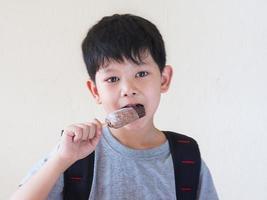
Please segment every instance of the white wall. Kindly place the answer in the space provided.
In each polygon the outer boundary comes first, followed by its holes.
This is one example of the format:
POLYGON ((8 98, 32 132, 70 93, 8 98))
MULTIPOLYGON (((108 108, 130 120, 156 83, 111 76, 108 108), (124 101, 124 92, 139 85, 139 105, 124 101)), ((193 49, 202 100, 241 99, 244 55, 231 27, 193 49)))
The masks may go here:
POLYGON ((156 120, 160 128, 172 130, 187 134, 198 140, 202 154, 212 173, 220 198, 228 200, 249 200, 253 199, 262 200, 267 199, 267 175, 266 171, 267 159, 265 144, 267 140, 267 105, 266 80, 267 52, 267 5, 265 0, 205 0, 201 1, 187 0, 151 1, 137 0, 99 0, 95 1, 85 0, 46 0, 42 1, 34 0, 0 0, 0 114, 1 134, 0 199, 7 199, 15 189, 19 181, 33 164, 56 144, 61 129, 70 123, 81 122, 97 117, 103 119, 101 108, 96 106, 86 88, 85 83, 87 76, 81 55, 80 44, 89 27, 105 15, 128 12, 142 16, 157 24, 166 42, 168 61, 174 68, 174 78, 170 92, 163 96, 156 120))

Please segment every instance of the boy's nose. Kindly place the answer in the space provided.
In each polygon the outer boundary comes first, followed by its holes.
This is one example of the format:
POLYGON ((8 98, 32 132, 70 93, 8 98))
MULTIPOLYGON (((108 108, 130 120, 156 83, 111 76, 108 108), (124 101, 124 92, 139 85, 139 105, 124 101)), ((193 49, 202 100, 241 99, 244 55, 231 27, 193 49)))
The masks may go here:
POLYGON ((124 93, 123 95, 124 97, 131 96, 135 96, 136 94, 136 92, 133 92, 129 93, 124 93))
POLYGON ((134 84, 129 81, 125 81, 125 83, 123 84, 121 92, 122 92, 122 96, 127 97, 135 96, 137 94, 137 90, 134 85, 134 84))

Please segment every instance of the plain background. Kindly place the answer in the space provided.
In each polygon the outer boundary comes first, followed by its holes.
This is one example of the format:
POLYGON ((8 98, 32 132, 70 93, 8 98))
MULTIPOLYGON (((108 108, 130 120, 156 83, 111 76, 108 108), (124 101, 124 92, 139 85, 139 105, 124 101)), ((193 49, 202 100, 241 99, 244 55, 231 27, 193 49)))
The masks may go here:
POLYGON ((16 188, 19 182, 33 164, 48 152, 58 141, 61 129, 70 124, 91 120, 95 117, 104 119, 102 107, 96 105, 86 87, 87 73, 82 59, 80 45, 90 26, 106 15, 117 13, 131 13, 145 17, 157 25, 165 40, 167 53, 167 63, 174 67, 174 78, 169 93, 163 95, 160 107, 156 116, 156 122, 161 129, 177 131, 195 138, 198 142, 204 159, 210 168, 220 199, 225 200, 249 200, 253 199, 262 200, 267 199, 267 175, 266 171, 267 159, 266 149, 267 109, 266 77, 267 73, 267 5, 266 0, 166 0, 162 1, 148 0, 78 0, 31 0, 0 0, 0 88, 1 94, 0 103, 1 137, 0 154, 1 158, 0 175, 0 199, 7 199, 16 188))

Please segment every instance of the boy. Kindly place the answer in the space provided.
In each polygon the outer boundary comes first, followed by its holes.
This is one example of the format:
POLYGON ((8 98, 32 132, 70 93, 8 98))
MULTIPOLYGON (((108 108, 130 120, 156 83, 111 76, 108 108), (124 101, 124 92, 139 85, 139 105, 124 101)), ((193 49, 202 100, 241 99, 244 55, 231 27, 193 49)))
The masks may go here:
MULTIPOLYGON (((166 60, 165 49, 161 35, 155 25, 143 18, 129 14, 121 15, 106 16, 90 29, 82 44, 83 55, 90 78, 87 84, 89 90, 98 104, 102 104, 107 114, 122 108, 137 105, 143 106, 145 110, 145 116, 118 129, 108 128, 96 119, 90 122, 70 125, 64 129, 59 146, 31 172, 31 177, 22 182, 21 186, 13 196, 13 199, 69 199, 67 190, 71 191, 74 187, 67 188, 65 173, 78 160, 94 155, 93 184, 87 189, 91 191, 89 200, 132 199, 143 199, 147 200, 164 199, 190 199, 213 200, 218 199, 209 171, 204 162, 200 162, 201 168, 195 177, 198 181, 196 194, 189 198, 176 195, 177 191, 176 172, 174 168, 174 162, 170 150, 171 144, 167 139, 166 132, 158 130, 154 124, 153 119, 160 101, 161 93, 167 92, 172 78, 172 67, 165 64, 166 60)), ((189 193, 193 189, 185 186, 181 190, 185 193, 189 193)), ((183 160, 184 164, 195 164, 190 160, 183 160)), ((79 181, 81 177, 71 177, 72 181, 79 181)), ((189 140, 182 139, 180 143, 188 143, 189 140)), ((191 179, 192 174, 185 178, 191 179)))

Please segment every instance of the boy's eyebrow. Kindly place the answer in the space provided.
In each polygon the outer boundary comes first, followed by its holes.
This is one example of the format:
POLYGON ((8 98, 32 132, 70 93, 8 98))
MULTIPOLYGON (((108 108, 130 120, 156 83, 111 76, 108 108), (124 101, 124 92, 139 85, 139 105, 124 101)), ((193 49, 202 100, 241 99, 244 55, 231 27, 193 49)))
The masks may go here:
POLYGON ((117 71, 111 68, 106 66, 107 67, 102 67, 101 70, 106 73, 107 73, 115 71, 117 71))
MULTIPOLYGON (((101 70, 106 73, 108 73, 112 72, 117 71, 117 69, 113 67, 109 67, 111 66, 108 64, 107 65, 100 67, 100 71, 101 70)), ((133 65, 133 67, 141 67, 145 65, 146 63, 147 62, 143 62, 138 65, 133 65)))

